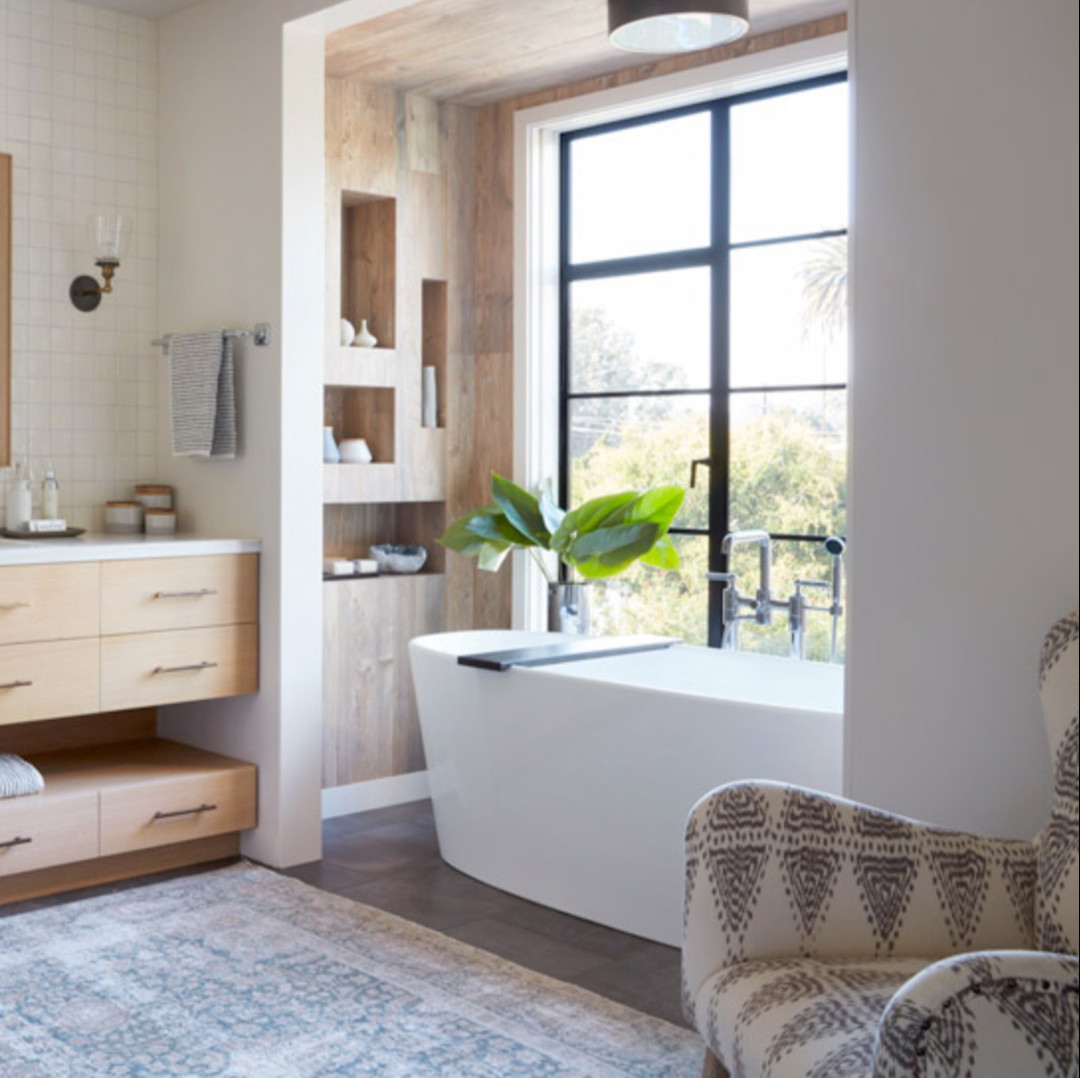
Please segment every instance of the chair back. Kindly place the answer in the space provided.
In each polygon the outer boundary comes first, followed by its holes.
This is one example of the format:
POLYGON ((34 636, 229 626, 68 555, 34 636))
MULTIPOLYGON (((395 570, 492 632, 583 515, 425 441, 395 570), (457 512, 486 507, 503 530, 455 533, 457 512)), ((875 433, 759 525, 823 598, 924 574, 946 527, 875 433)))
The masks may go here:
POLYGON ((1039 945, 1042 949, 1077 956, 1080 933, 1080 829, 1078 825, 1078 804, 1080 780, 1078 769, 1078 699, 1080 692, 1080 637, 1077 611, 1055 623, 1046 638, 1041 655, 1039 678, 1042 708, 1054 766, 1054 797, 1050 821, 1037 838, 1038 858, 1037 926, 1039 945))

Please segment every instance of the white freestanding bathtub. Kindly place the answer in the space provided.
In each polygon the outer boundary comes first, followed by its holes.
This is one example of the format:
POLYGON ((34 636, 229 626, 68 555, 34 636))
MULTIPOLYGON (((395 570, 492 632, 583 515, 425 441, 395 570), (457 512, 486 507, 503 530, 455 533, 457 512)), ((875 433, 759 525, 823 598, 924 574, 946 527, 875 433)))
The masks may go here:
POLYGON ((433 634, 412 640, 410 654, 441 855, 450 865, 486 883, 559 910, 667 944, 679 944, 683 882, 683 828, 691 806, 708 790, 730 781, 760 777, 840 793, 842 748, 842 671, 840 667, 680 645, 671 649, 499 672, 457 665, 457 655, 548 644, 562 639, 554 634, 498 631, 433 634))

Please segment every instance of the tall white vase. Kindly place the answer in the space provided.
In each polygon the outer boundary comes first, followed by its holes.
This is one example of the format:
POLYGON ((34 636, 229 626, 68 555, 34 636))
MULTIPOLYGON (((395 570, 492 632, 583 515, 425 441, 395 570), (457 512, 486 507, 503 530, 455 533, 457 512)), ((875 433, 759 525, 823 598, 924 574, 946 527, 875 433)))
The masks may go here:
POLYGON ((422 371, 422 413, 421 418, 422 426, 426 428, 433 428, 438 426, 438 408, 436 370, 435 366, 423 366, 422 371))
POLYGON ((341 455, 334 436, 333 426, 324 426, 323 447, 323 459, 324 463, 340 463, 341 459, 341 455))

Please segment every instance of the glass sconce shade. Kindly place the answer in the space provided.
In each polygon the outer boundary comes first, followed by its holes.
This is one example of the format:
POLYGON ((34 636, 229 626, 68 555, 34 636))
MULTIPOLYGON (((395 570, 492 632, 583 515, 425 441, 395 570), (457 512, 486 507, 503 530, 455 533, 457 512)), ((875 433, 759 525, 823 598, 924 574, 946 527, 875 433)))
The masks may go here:
POLYGON ((95 261, 98 265, 107 264, 118 265, 122 257, 127 253, 132 232, 131 219, 126 214, 110 212, 101 212, 91 216, 88 223, 89 234, 95 261))
POLYGON ((91 215, 86 225, 95 263, 101 270, 102 282, 88 275, 80 275, 73 280, 69 289, 69 299, 79 311, 88 312, 95 310, 100 303, 102 295, 112 293, 112 280, 123 256, 126 254, 133 230, 130 216, 117 212, 101 212, 91 215))
POLYGON ((655 53, 674 53, 691 51, 717 46, 741 37, 748 30, 748 0, 608 0, 610 42, 616 47, 629 51, 655 53))

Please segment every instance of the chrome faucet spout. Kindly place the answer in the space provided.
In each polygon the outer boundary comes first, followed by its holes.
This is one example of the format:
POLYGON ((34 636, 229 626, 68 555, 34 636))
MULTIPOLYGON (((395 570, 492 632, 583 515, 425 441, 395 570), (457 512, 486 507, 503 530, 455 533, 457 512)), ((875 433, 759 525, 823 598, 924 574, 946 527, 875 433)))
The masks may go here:
POLYGON ((771 591, 771 564, 772 560, 771 537, 767 531, 759 529, 753 529, 727 533, 722 540, 721 551, 725 556, 729 556, 737 545, 756 543, 759 548, 759 585, 757 593, 757 622, 766 625, 771 623, 772 596, 771 591))

